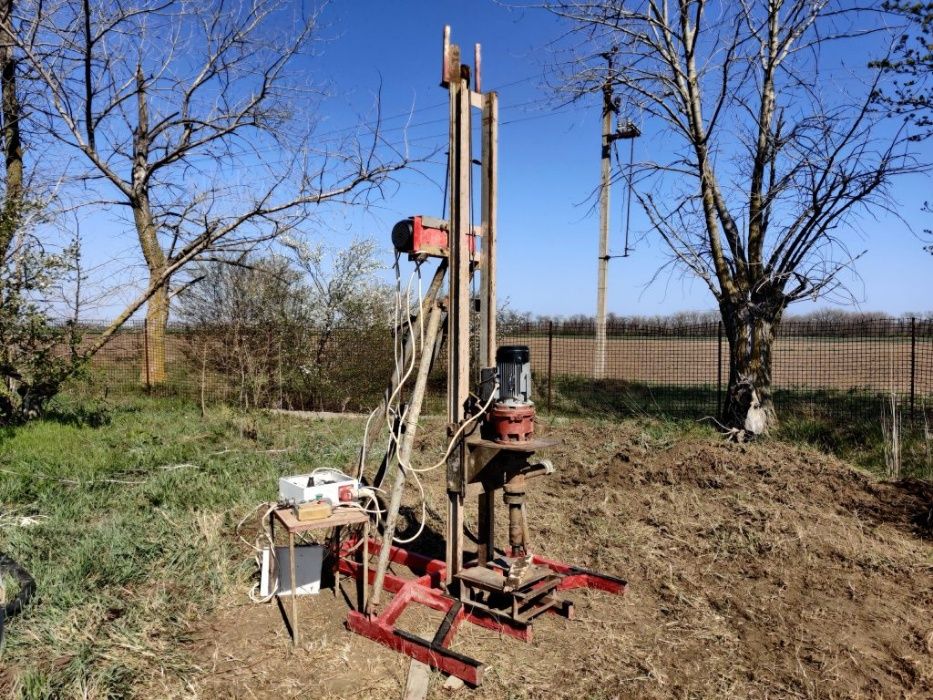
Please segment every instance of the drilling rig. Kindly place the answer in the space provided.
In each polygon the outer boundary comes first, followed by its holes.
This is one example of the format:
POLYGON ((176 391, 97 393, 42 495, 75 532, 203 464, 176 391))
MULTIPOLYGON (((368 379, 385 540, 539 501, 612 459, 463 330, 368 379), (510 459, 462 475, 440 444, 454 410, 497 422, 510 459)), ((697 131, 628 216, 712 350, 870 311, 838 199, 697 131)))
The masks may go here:
MULTIPOLYGON (((393 424, 394 435, 379 475, 388 474, 387 466, 396 465, 381 543, 371 543, 380 552, 377 566, 362 580, 366 568, 349 556, 339 558, 340 572, 357 577, 364 589, 373 586, 364 609, 348 613, 349 629, 476 686, 482 682, 484 663, 449 649, 451 641, 464 621, 530 642, 534 618, 547 612, 573 618, 573 604, 559 593, 582 587, 623 595, 627 584, 620 578, 541 557, 533 552, 525 505, 527 481, 553 473, 552 464, 536 455, 557 442, 535 435, 530 348, 521 344, 497 346, 496 307, 498 136, 498 94, 481 90, 480 45, 475 46, 473 71, 461 62, 460 48, 450 42, 450 27, 444 27, 441 84, 449 93, 449 218, 415 215, 394 225, 391 238, 397 251, 419 265, 438 260, 431 284, 415 314, 421 333, 415 333, 410 322, 402 347, 402 359, 390 383, 380 420, 386 419, 390 402, 409 373, 416 377, 404 410, 393 424), (447 413, 448 449, 439 466, 446 470, 445 560, 434 559, 393 544, 402 493, 411 467, 410 459, 430 372, 442 338, 447 337, 447 413), (410 604, 420 604, 443 613, 445 618, 431 641, 397 628, 398 618, 410 604), (481 112, 481 222, 476 226, 471 218, 473 153, 472 132, 473 109, 481 112), (478 511, 475 555, 465 552, 464 508, 475 502, 478 511), (500 497, 508 512, 508 548, 497 550, 495 507, 500 497), (407 578, 388 572, 389 563, 411 570, 407 578), (477 338, 471 337, 471 314, 478 310, 477 338), (471 297, 471 283, 479 276, 479 295, 471 297), (384 606, 384 592, 393 596, 384 606), (408 364, 418 372, 402 371, 408 364)), ((365 468, 366 435, 360 467, 365 468)))

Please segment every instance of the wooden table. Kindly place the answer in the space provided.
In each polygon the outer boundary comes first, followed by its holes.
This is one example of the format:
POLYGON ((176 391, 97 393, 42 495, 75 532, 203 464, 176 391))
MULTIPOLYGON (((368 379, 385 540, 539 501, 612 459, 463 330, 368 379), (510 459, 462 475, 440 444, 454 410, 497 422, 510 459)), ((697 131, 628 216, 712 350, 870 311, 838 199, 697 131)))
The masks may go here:
MULTIPOLYGON (((295 534, 314 530, 324 530, 357 524, 363 524, 363 569, 362 590, 360 610, 366 610, 369 561, 369 515, 364 511, 354 508, 339 508, 328 518, 306 521, 298 521, 291 507, 275 509, 270 520, 270 535, 274 543, 276 519, 288 534, 291 593, 291 618, 289 622, 292 628, 293 644, 298 645, 299 639, 297 600, 295 542, 295 534)), ((339 563, 336 568, 335 595, 339 586, 339 563)))

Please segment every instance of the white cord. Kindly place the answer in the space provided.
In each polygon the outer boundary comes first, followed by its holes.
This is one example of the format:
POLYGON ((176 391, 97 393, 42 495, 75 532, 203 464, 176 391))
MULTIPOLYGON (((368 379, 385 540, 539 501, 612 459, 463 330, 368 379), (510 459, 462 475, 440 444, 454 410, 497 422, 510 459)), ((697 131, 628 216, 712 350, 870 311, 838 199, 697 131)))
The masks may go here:
MULTIPOLYGON (((489 407, 496 396, 495 392, 499 385, 498 381, 488 400, 478 412, 462 423, 460 427, 451 439, 445 452, 443 457, 435 464, 428 467, 418 468, 413 467, 410 463, 405 464, 397 457, 398 462, 407 472, 416 473, 422 473, 434 470, 444 465, 457 442, 459 437, 466 428, 487 412, 489 407)), ((398 437, 393 432, 392 437, 398 447, 398 437)))
POLYGON ((248 592, 249 598, 255 603, 265 603, 269 601, 277 594, 279 586, 277 573, 278 565, 275 546, 266 524, 269 517, 278 504, 274 502, 263 502, 252 509, 238 524, 235 531, 238 537, 248 546, 258 553, 255 558, 257 566, 261 569, 262 565, 261 555, 264 549, 257 545, 262 538, 269 542, 268 550, 274 567, 270 567, 270 580, 272 571, 276 572, 274 584, 268 596, 260 597, 255 593, 261 584, 255 583, 248 592), (240 531, 244 523, 263 506, 268 507, 260 519, 260 531, 257 535, 255 544, 250 542, 243 537, 240 531))
MULTIPOLYGON (((418 279, 418 338, 423 359, 425 351, 424 344, 425 338, 422 279, 419 263, 409 279, 405 292, 404 305, 402 300, 401 279, 398 254, 396 255, 395 268, 396 272, 395 335, 393 344, 395 373, 400 378, 394 390, 385 402, 385 424, 389 434, 389 445, 395 443, 397 465, 406 473, 410 473, 418 489, 421 509, 421 517, 418 530, 410 539, 392 538, 396 544, 407 544, 418 538, 425 528, 427 513, 424 487, 418 474, 434 470, 444 465, 465 430, 487 412, 495 396, 495 388, 489 398, 478 412, 462 423, 449 442, 442 458, 430 467, 416 468, 409 462, 403 463, 399 456, 400 436, 404 421, 399 421, 398 431, 393 424, 401 413, 396 403, 397 398, 414 370, 418 347, 415 341, 414 328, 411 319, 411 288, 414 277, 418 279), (401 315, 403 306, 407 314, 406 321, 413 344, 410 363, 402 374, 403 346, 398 329, 404 324, 401 315)), ((365 425, 358 477, 362 481, 366 455, 365 450, 372 419, 378 411, 378 407, 369 416, 365 425)), ((377 524, 382 520, 377 508, 376 514, 377 524)), ((370 495, 374 502, 376 496, 370 495)))

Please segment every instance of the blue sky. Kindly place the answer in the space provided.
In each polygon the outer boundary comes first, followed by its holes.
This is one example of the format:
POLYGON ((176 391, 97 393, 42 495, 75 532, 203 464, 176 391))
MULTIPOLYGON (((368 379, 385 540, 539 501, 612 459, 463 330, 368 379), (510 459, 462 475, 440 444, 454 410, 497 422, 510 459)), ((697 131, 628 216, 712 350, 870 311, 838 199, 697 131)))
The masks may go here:
MULTIPOLYGON (((454 39, 471 59, 473 42, 483 44, 483 89, 500 89, 500 297, 513 309, 554 316, 594 312, 598 219, 588 199, 598 181, 600 116, 597 102, 559 109, 559 100, 543 83, 548 64, 554 59, 553 46, 566 28, 556 18, 539 11, 512 9, 488 0, 398 0, 394 2, 367 0, 335 0, 326 8, 316 54, 304 66, 329 94, 321 106, 319 132, 323 135, 371 117, 375 93, 381 88, 383 114, 394 116, 414 108, 407 134, 415 154, 437 146, 442 151, 416 173, 403 174, 387 199, 364 210, 324 210, 314 233, 339 246, 360 235, 385 243, 385 263, 391 260, 389 233, 396 220, 418 213, 441 214, 447 92, 438 86, 442 25, 451 24, 454 39)), ((880 215, 862 222, 863 238, 851 242, 852 249, 868 251, 858 264, 861 280, 851 280, 859 309, 897 314, 933 309, 933 258, 894 216, 880 215)), ((652 315, 714 308, 714 300, 704 285, 675 271, 648 284, 667 257, 663 243, 649 235, 640 238, 631 256, 610 261, 609 312, 625 315, 652 315)), ((900 213, 918 229, 930 227, 933 217, 919 212, 932 184, 928 177, 917 176, 895 184, 900 213)), ((611 250, 621 253, 623 189, 613 190, 611 250)), ((636 142, 636 156, 664 146, 649 134, 636 142)), ((647 228, 644 216, 633 206, 631 233, 637 238, 647 228)), ((405 117, 386 120, 389 135, 401 137, 405 117)), ((104 255, 103 244, 89 240, 92 257, 104 255)), ((863 66, 868 57, 851 58, 854 67, 863 66)), ((810 303, 795 306, 797 313, 813 309, 810 303)), ((932 144, 924 144, 925 157, 930 158, 932 144)), ((127 231, 126 248, 131 251, 133 242, 127 231)))

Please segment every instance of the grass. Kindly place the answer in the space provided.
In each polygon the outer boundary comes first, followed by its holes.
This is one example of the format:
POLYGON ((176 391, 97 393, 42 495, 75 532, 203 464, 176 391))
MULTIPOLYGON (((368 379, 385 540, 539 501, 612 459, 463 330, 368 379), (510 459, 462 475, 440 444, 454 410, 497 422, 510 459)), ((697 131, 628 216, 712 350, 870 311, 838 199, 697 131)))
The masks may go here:
MULTIPOLYGON (((211 406, 203 417, 197 405, 165 397, 124 396, 117 402, 64 397, 56 400, 47 418, 0 432, 0 550, 22 563, 37 580, 37 596, 24 615, 11 621, 0 661, 0 696, 28 698, 163 696, 165 678, 184 687, 185 677, 195 672, 184 645, 194 621, 209 613, 223 597, 248 590, 255 573, 250 554, 234 535, 236 523, 259 503, 274 498, 276 477, 326 465, 346 467, 354 462, 362 425, 362 420, 301 421, 274 414, 246 414, 221 406, 211 406)), ((686 436, 710 433, 710 425, 687 419, 656 420, 608 386, 585 405, 581 386, 575 394, 559 386, 555 402, 567 415, 551 418, 561 425, 583 415, 611 441, 620 414, 635 415, 640 442, 653 451, 669 449, 686 436)), ((870 468, 884 463, 876 437, 846 421, 831 422, 824 416, 785 417, 778 437, 820 445, 870 468)), ((905 464, 921 458, 923 443, 904 443, 905 464)))
MULTIPOLYGON (((774 399, 780 422, 774 437, 791 443, 804 443, 846 460, 879 476, 885 476, 884 435, 882 428, 883 397, 869 392, 825 390, 783 390, 775 390, 774 399)), ((673 420, 680 431, 700 419, 717 416, 717 387, 652 385, 616 380, 594 380, 577 377, 560 377, 555 380, 553 390, 553 413, 587 417, 645 418, 658 417, 673 420)), ((904 417, 901 451, 904 476, 933 480, 933 447, 929 425, 933 423, 933 411, 921 401, 916 407, 915 420, 909 422, 906 407, 901 407, 904 417)), ((539 397, 547 397, 547 388, 539 387, 539 397)), ((544 404, 547 398, 539 398, 539 403, 544 404)))
POLYGON ((0 434, 0 499, 7 517, 0 519, 0 550, 22 563, 37 580, 37 597, 24 615, 11 622, 0 670, 0 693, 22 698, 123 697, 163 675, 183 678, 190 668, 177 643, 184 641, 188 623, 206 611, 230 588, 246 589, 254 570, 246 551, 233 536, 236 522, 260 502, 274 498, 276 477, 315 465, 347 466, 354 459, 360 428, 356 421, 299 422, 272 415, 245 415, 221 407, 210 410, 205 418, 195 406, 166 399, 136 398, 115 406, 58 400, 47 418, 0 434), (32 525, 19 525, 25 515, 32 525))

